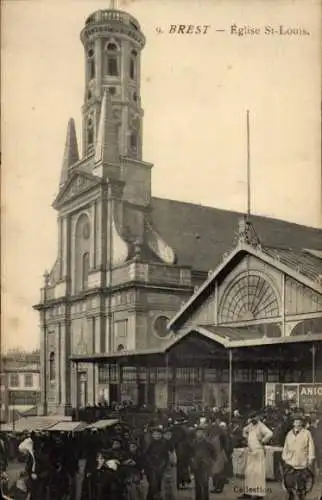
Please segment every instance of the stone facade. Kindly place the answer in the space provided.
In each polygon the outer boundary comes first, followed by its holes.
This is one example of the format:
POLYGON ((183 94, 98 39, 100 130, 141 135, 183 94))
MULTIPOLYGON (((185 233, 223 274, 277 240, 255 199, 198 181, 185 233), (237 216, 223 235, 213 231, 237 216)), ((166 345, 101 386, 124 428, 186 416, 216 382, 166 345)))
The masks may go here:
POLYGON ((83 157, 79 158, 74 120, 69 120, 59 191, 53 205, 58 213, 58 254, 56 262, 46 279, 39 308, 41 317, 42 403, 48 413, 62 413, 75 404, 77 389, 82 404, 95 404, 98 400, 98 369, 86 366, 79 366, 78 389, 74 386, 73 367, 69 360, 70 355, 130 350, 161 345, 167 340, 166 324, 203 278, 204 274, 194 275, 190 267, 177 265, 175 252, 157 232, 149 220, 151 193, 151 165, 142 161, 142 110, 140 106, 140 52, 144 45, 144 37, 136 20, 124 13, 112 10, 97 12, 87 20, 81 36, 85 51, 85 92, 83 110, 83 157))

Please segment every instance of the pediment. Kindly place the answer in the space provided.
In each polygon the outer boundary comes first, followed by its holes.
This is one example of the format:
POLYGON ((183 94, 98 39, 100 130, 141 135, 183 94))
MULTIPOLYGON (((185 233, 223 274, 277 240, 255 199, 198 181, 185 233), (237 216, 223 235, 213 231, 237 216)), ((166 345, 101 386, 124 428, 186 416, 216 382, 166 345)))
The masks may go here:
POLYGON ((52 206, 57 209, 64 205, 65 203, 77 198, 84 193, 101 183, 101 179, 97 178, 97 177, 87 173, 83 172, 75 172, 70 178, 67 182, 62 188, 58 194, 52 206))
POLYGON ((168 328, 175 331, 189 323, 201 325, 239 321, 239 322, 271 319, 280 317, 282 306, 285 314, 298 314, 321 313, 322 289, 320 280, 322 267, 321 258, 314 256, 309 256, 307 251, 272 248, 254 247, 240 243, 230 254, 224 256, 222 263, 213 271, 209 271, 209 277, 195 292, 168 324, 168 328), (285 279, 285 295, 284 306, 282 302, 281 276, 285 279))

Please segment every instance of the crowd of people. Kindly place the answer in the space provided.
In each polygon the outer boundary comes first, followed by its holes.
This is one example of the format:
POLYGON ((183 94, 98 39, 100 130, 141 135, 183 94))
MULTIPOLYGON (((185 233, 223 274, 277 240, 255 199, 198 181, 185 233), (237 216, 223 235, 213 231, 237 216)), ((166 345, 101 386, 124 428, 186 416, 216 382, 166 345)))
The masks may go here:
MULTIPOLYGON (((296 413, 286 408, 269 408, 259 413, 242 416, 237 409, 230 420, 226 411, 215 408, 201 413, 196 411, 186 415, 181 411, 147 423, 141 428, 132 428, 120 421, 113 426, 99 430, 94 428, 72 433, 66 432, 32 432, 21 440, 19 451, 25 458, 25 469, 20 475, 18 481, 5 492, 9 498, 20 500, 106 500, 177 500, 179 490, 193 487, 195 500, 208 500, 210 490, 220 497, 233 475, 233 450, 244 446, 248 449, 243 492, 240 498, 263 498, 266 492, 265 445, 269 443, 279 444, 284 448, 281 457, 284 485, 290 500, 293 500, 295 489, 300 500, 305 497, 309 483, 314 480, 313 468, 322 465, 322 423, 317 414, 306 416, 297 409, 296 413)), ((4 443, 0 441, 0 467, 4 473, 8 464, 4 443)))

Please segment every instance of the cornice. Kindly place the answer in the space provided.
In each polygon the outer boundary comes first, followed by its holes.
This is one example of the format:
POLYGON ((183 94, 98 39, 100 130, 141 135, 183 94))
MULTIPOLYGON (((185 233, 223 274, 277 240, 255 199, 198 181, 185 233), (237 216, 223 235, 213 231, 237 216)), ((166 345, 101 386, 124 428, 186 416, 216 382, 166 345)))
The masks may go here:
POLYGON ((104 21, 101 23, 97 22, 88 25, 84 27, 80 35, 80 38, 83 44, 85 45, 93 40, 97 37, 107 36, 111 36, 116 35, 118 39, 122 39, 127 41, 136 42, 137 46, 142 50, 145 45, 146 40, 145 37, 141 31, 135 30, 130 26, 125 25, 120 23, 113 23, 113 21, 104 21))
POLYGON ((129 164, 133 164, 144 167, 148 169, 154 168, 152 167, 154 166, 152 163, 146 162, 142 160, 133 159, 129 157, 125 156, 121 156, 121 160, 124 165, 129 164))

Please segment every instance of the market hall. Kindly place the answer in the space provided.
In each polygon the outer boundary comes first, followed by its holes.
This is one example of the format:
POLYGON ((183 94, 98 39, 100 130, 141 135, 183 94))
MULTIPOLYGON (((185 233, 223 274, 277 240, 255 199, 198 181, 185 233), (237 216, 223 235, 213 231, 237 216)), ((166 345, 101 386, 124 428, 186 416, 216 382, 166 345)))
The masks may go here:
MULTIPOLYGON (((244 231, 240 231, 238 244, 222 261, 172 319, 168 325, 171 335, 168 341, 161 348, 86 355, 75 355, 70 358, 77 368, 73 374, 78 377, 76 401, 76 406, 81 407, 81 371, 86 364, 98 364, 100 397, 106 393, 109 402, 129 400, 140 406, 145 404, 158 408, 178 407, 189 408, 194 406, 248 409, 260 409, 268 403, 267 398, 270 391, 270 405, 276 404, 282 396, 280 386, 301 383, 317 384, 322 382, 322 252, 308 249, 298 250, 262 246, 252 232, 252 226, 245 221, 244 231)), ((320 405, 317 391, 314 406, 320 405)))

